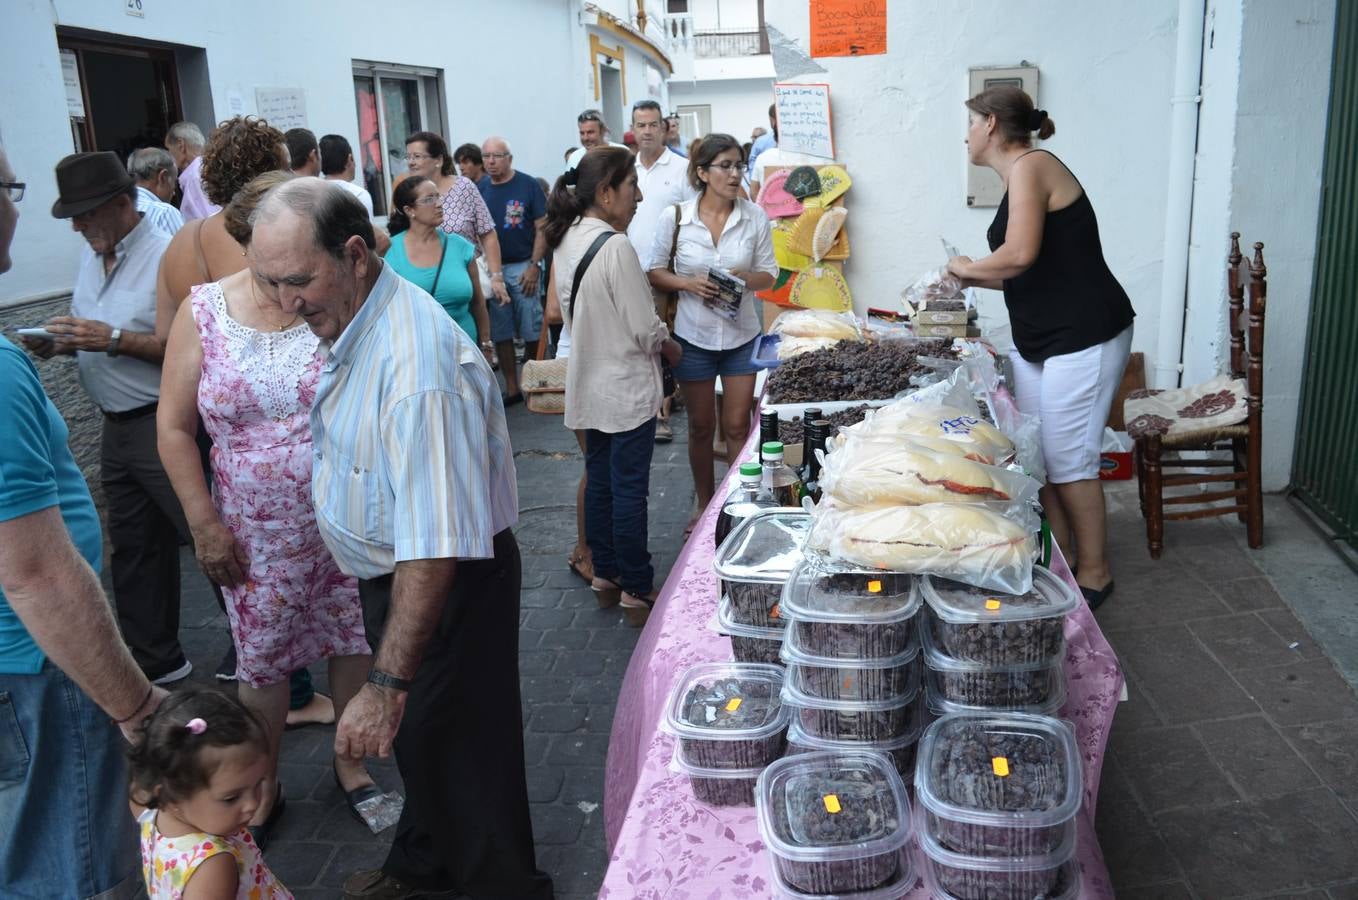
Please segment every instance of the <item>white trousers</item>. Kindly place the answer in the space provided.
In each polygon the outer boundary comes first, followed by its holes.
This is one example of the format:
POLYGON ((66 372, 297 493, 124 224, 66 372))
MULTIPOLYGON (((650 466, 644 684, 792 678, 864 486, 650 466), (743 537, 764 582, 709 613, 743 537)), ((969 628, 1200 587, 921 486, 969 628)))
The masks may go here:
POLYGON ((1053 356, 1041 363, 1027 362, 1016 350, 1009 353, 1015 398, 1022 413, 1040 416, 1042 452, 1049 483, 1060 484, 1098 478, 1103 431, 1129 357, 1134 327, 1129 327, 1112 339, 1078 352, 1053 356))

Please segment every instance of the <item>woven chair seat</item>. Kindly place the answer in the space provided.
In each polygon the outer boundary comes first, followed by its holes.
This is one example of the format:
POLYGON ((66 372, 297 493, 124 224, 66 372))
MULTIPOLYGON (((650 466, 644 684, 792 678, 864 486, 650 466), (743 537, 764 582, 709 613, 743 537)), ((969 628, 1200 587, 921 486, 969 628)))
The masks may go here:
POLYGON ((1246 438, 1250 435, 1248 425, 1242 424, 1183 432, 1176 432, 1162 437, 1162 447, 1169 449, 1184 449, 1207 448, 1223 441, 1246 438))

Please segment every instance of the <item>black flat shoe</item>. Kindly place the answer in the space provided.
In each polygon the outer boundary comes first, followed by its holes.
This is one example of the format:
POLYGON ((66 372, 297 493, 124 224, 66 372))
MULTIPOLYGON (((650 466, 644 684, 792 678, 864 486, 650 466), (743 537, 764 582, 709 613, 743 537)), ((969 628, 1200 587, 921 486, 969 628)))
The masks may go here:
POLYGON ((1114 582, 1110 580, 1106 586, 1101 590, 1097 590, 1082 586, 1081 591, 1088 604, 1091 611, 1097 610, 1099 606, 1111 596, 1114 590, 1114 582))
POLYGON ((265 850, 271 838, 272 833, 281 818, 286 805, 281 783, 279 781, 273 805, 270 814, 263 823, 248 828, 254 842, 261 852, 265 850))
POLYGON ((363 786, 350 791, 345 790, 337 770, 332 761, 332 774, 336 785, 344 798, 347 808, 355 818, 368 828, 368 823, 361 813, 358 808, 359 804, 369 799, 383 796, 384 792, 375 783, 363 786))
POLYGON ((520 392, 512 394, 507 394, 503 396, 503 406, 507 408, 518 404, 524 402, 524 395, 520 392))

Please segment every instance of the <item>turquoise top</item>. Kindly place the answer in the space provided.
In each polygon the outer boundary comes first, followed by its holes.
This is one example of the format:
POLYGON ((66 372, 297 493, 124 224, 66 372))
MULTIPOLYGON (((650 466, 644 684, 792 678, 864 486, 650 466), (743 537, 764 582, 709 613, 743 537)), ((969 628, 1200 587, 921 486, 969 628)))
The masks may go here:
POLYGON ((438 234, 445 248, 442 271, 438 272, 438 266, 418 267, 411 263, 405 250, 405 240, 409 232, 403 231, 392 237, 392 245, 385 257, 396 273, 430 294, 468 335, 474 343, 478 341, 477 328, 470 307, 473 296, 473 288, 468 272, 468 266, 475 257, 475 246, 460 235, 444 233, 439 229, 438 234), (438 284, 433 284, 437 272, 438 284))

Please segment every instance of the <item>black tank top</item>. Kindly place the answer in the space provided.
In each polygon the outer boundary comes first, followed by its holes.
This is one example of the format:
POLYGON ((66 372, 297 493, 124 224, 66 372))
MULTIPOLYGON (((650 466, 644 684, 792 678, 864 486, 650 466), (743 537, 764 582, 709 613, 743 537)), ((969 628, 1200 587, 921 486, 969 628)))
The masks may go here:
MULTIPOLYGON (((1041 362, 1052 356, 1080 351, 1113 338, 1129 326, 1135 315, 1127 294, 1110 271, 1103 256, 1095 212, 1081 184, 1081 196, 1063 209, 1046 212, 1041 246, 1036 260, 1025 272, 1002 283, 1015 346, 1026 361, 1041 362)), ((986 235, 992 253, 1004 243, 1009 213, 1009 199, 1007 190, 986 235)))

